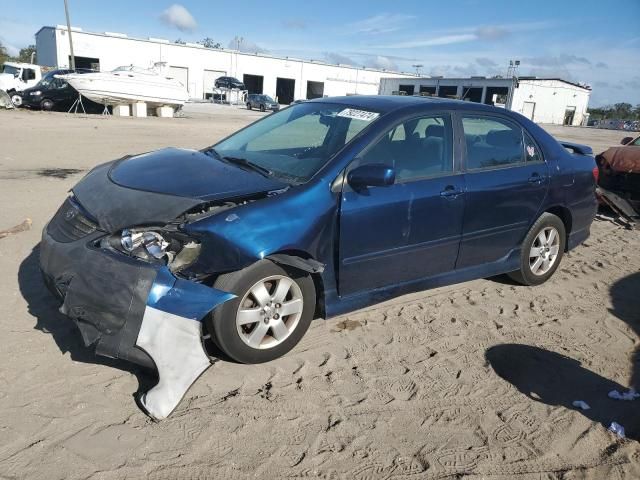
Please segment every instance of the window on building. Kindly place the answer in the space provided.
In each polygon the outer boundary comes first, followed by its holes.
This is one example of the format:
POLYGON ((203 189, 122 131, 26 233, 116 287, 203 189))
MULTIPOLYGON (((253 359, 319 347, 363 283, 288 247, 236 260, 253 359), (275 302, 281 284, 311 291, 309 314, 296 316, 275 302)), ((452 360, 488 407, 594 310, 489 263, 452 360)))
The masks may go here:
POLYGON ((467 170, 474 170, 509 166, 523 163, 523 138, 522 129, 505 120, 492 117, 463 116, 462 120, 467 149, 467 170))

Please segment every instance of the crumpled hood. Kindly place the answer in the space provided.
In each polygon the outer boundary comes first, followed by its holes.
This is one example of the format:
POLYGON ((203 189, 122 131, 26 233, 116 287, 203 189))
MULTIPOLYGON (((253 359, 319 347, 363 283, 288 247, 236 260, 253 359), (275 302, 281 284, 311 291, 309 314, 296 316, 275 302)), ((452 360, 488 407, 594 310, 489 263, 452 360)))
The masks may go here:
POLYGON ((116 184, 129 188, 211 201, 245 196, 282 188, 284 184, 251 171, 247 171, 214 158, 199 151, 173 148, 166 148, 119 161, 110 172, 110 177, 116 184))
POLYGON ((282 188, 285 184, 222 162, 197 151, 170 148, 100 165, 89 172, 72 190, 77 200, 87 213, 97 221, 101 229, 112 233, 128 227, 165 224, 174 220, 183 213, 203 203, 228 200, 257 195, 282 188))

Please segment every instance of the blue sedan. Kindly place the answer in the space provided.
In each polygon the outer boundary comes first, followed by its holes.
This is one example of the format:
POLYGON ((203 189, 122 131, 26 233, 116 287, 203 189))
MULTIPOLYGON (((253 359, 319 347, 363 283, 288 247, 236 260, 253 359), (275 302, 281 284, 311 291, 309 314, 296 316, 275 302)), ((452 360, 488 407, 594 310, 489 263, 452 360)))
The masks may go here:
POLYGON ((46 283, 62 303, 61 311, 77 323, 86 345, 96 344, 96 353, 157 367, 161 382, 139 400, 152 417, 163 418, 173 410, 188 387, 210 365, 201 339, 210 338, 231 359, 245 363, 267 362, 286 353, 300 341, 313 318, 335 316, 409 292, 505 273, 524 285, 539 285, 555 274, 564 253, 587 239, 596 209, 595 180, 597 169, 589 147, 557 142, 541 128, 517 113, 474 103, 414 97, 363 96, 320 99, 297 104, 254 123, 203 151, 168 149, 124 158, 96 167, 80 181, 42 233, 41 266, 46 283))

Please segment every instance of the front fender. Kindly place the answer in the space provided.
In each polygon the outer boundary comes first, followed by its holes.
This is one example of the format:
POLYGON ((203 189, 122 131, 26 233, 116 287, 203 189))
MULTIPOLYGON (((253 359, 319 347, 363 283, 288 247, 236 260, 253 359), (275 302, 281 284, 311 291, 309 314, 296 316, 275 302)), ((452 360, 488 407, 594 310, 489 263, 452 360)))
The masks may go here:
POLYGON ((333 240, 337 216, 337 197, 330 190, 328 185, 319 182, 312 186, 295 188, 281 194, 252 202, 184 226, 186 232, 200 240, 202 246, 200 254, 195 264, 190 267, 189 271, 200 274, 215 274, 241 269, 272 254, 289 251, 301 251, 323 264, 332 263, 333 240))

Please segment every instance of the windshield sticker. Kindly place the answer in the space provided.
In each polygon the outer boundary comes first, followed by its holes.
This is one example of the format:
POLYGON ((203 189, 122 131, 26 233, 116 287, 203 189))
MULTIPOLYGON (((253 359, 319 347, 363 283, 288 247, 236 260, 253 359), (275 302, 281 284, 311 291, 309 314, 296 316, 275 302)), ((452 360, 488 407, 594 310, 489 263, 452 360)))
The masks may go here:
POLYGON ((527 146, 526 148, 527 152, 530 157, 534 157, 535 155, 535 148, 532 146, 527 146))
POLYGON ((350 118, 364 121, 369 122, 375 120, 379 115, 379 113, 371 112, 357 109, 347 108, 338 113, 337 116, 340 117, 350 118))

